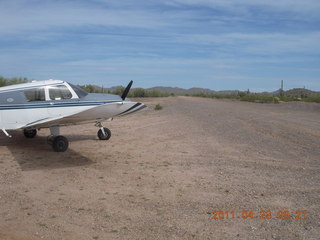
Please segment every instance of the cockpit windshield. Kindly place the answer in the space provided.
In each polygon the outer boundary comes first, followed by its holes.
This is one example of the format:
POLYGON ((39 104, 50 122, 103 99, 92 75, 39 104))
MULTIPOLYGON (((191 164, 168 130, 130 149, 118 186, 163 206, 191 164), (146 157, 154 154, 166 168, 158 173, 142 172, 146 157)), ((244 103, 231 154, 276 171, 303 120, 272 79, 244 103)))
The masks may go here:
POLYGON ((88 95, 88 93, 84 90, 79 87, 69 83, 69 84, 78 96, 80 98, 82 98, 88 95))

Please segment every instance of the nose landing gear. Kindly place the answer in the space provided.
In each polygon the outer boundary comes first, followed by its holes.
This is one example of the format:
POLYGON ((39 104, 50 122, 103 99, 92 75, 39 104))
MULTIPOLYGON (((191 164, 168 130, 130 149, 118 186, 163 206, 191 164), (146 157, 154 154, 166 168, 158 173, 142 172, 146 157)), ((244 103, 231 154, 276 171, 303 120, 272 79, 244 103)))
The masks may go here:
POLYGON ((100 128, 97 133, 98 138, 101 140, 109 140, 111 137, 111 131, 107 128, 103 127, 101 123, 99 122, 94 125, 100 128))
POLYGON ((107 128, 101 128, 97 133, 98 138, 101 140, 109 140, 111 136, 111 131, 107 128))

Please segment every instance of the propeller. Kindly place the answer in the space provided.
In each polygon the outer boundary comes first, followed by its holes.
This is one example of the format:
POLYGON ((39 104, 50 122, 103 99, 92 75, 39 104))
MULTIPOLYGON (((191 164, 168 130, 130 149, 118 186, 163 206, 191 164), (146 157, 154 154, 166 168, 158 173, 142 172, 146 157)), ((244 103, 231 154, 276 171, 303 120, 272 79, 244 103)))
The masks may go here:
POLYGON ((123 93, 122 94, 121 99, 122 97, 122 101, 123 99, 124 101, 127 96, 133 83, 133 81, 131 80, 128 85, 125 89, 123 93))

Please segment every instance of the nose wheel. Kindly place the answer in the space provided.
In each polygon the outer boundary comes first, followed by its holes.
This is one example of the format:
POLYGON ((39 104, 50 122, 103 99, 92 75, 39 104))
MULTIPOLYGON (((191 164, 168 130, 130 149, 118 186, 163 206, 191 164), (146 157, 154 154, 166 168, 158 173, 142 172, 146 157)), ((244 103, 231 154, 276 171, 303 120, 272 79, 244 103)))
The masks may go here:
POLYGON ((109 140, 111 136, 111 131, 107 128, 100 128, 97 134, 98 138, 101 140, 109 140))
MULTIPOLYGON (((102 126, 101 122, 98 122, 94 125, 99 128, 98 132, 97 133, 98 138, 101 140, 109 140, 111 136, 111 131, 109 129, 102 126)), ((112 121, 112 118, 109 120, 112 121)))

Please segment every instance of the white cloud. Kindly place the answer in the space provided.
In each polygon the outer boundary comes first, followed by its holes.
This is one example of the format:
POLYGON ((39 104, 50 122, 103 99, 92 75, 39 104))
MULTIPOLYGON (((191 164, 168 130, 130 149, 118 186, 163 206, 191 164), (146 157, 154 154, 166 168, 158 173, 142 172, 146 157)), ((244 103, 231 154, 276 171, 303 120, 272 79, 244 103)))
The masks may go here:
POLYGON ((249 87, 252 80, 257 79, 258 84, 269 78, 277 79, 281 76, 299 77, 307 75, 313 82, 320 73, 315 70, 319 64, 319 52, 320 33, 318 25, 320 1, 308 0, 304 1, 290 0, 267 1, 249 0, 167 0, 163 1, 147 0, 128 1, 100 0, 91 1, 81 0, 76 1, 22 0, 0 2, 0 74, 7 76, 25 76, 38 79, 56 78, 84 81, 90 80, 113 79, 126 81, 131 78, 144 79, 146 85, 160 85, 165 79, 177 81, 176 85, 183 86, 186 81, 191 88, 196 78, 200 86, 214 87, 209 81, 230 82, 249 87), (303 19, 301 25, 297 26, 295 19, 303 19), (284 18, 288 23, 282 24, 284 18))
POLYGON ((276 11, 280 11, 302 13, 319 13, 320 6, 320 2, 317 0, 271 0, 267 1, 255 0, 172 0, 168 2, 170 2, 181 5, 202 6, 213 8, 221 8, 229 10, 235 11, 239 10, 239 7, 246 8, 246 9, 254 7, 264 8, 271 9, 276 11))
POLYGON ((274 54, 280 55, 287 54, 295 54, 299 53, 308 54, 320 54, 320 49, 319 45, 320 39, 320 32, 294 33, 241 33, 233 32, 235 33, 217 34, 194 34, 176 35, 176 42, 204 45, 211 47, 212 51, 221 50, 228 52, 240 53, 251 55, 266 54, 271 56, 274 54))
POLYGON ((7 24, 0 24, 0 33, 4 36, 10 34, 16 34, 22 31, 29 31, 44 30, 48 29, 55 30, 55 28, 65 28, 85 26, 95 25, 98 26, 105 26, 128 27, 147 28, 151 29, 156 27, 161 26, 165 23, 159 15, 150 12, 137 9, 133 10, 128 9, 102 8, 97 5, 92 4, 90 5, 72 3, 67 1, 65 2, 37 2, 37 5, 31 1, 20 1, 16 2, 14 1, 11 3, 0 3, 0 21, 7 24))

